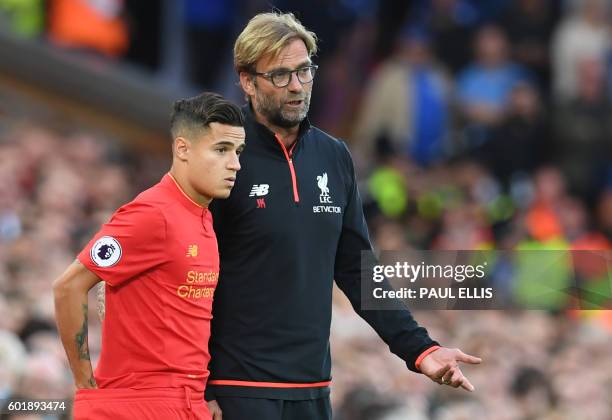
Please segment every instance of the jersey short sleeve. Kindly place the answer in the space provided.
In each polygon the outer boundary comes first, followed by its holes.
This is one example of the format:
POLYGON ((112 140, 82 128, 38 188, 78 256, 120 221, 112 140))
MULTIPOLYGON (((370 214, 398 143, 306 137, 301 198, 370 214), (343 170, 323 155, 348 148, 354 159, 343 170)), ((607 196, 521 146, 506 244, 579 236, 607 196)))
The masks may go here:
POLYGON ((77 257, 87 268, 111 286, 116 286, 160 265, 167 261, 167 253, 165 249, 166 229, 166 221, 160 209, 149 204, 132 202, 120 208, 83 249, 77 257))

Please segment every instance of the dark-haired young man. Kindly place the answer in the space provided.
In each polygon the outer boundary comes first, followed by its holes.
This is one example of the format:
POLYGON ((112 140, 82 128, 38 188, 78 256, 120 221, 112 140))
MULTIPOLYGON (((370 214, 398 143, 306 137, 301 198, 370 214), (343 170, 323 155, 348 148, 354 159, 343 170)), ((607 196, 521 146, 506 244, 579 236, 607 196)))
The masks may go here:
POLYGON ((54 283, 56 320, 77 388, 74 412, 74 419, 211 419, 203 394, 208 375, 210 323, 213 297, 219 270, 217 243, 208 206, 212 199, 228 197, 240 168, 239 155, 244 147, 245 133, 240 109, 217 94, 205 93, 196 97, 177 101, 174 105, 171 126, 173 141, 173 160, 171 169, 158 184, 140 194, 131 202, 121 207, 84 248, 75 261, 54 283), (103 327, 101 356, 95 374, 92 370, 87 343, 87 291, 103 279, 106 283, 106 314, 103 327))

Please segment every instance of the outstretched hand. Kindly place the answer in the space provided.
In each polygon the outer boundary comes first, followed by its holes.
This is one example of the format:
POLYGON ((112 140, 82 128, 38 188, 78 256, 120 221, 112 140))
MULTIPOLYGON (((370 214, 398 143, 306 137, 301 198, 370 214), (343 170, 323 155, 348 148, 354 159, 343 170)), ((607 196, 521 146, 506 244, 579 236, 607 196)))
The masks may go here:
POLYGON ((421 362, 419 367, 421 372, 433 381, 442 385, 448 385, 457 388, 460 386, 469 392, 474 391, 474 387, 461 371, 458 362, 473 364, 478 364, 482 361, 480 358, 463 353, 461 350, 442 347, 425 356, 421 362))

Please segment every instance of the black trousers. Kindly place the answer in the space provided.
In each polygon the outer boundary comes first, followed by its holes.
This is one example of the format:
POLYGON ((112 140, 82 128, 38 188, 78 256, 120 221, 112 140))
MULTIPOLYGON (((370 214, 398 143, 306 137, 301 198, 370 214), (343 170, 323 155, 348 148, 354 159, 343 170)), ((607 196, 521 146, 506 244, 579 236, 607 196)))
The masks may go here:
POLYGON ((218 396, 217 401, 222 410, 223 416, 223 420, 332 420, 332 414, 331 403, 329 397, 309 400, 286 400, 255 398, 237 397, 224 397, 218 396))

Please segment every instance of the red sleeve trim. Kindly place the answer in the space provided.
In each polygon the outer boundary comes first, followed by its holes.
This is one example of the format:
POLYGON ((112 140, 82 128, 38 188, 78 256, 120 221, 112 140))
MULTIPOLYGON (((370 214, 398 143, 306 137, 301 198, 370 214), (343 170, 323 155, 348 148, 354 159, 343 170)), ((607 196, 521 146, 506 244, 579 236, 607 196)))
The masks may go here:
POLYGON ((426 356, 435 351, 441 348, 441 346, 434 346, 427 349, 419 355, 420 356, 416 359, 415 364, 416 369, 420 371, 420 365, 422 361, 426 356))

